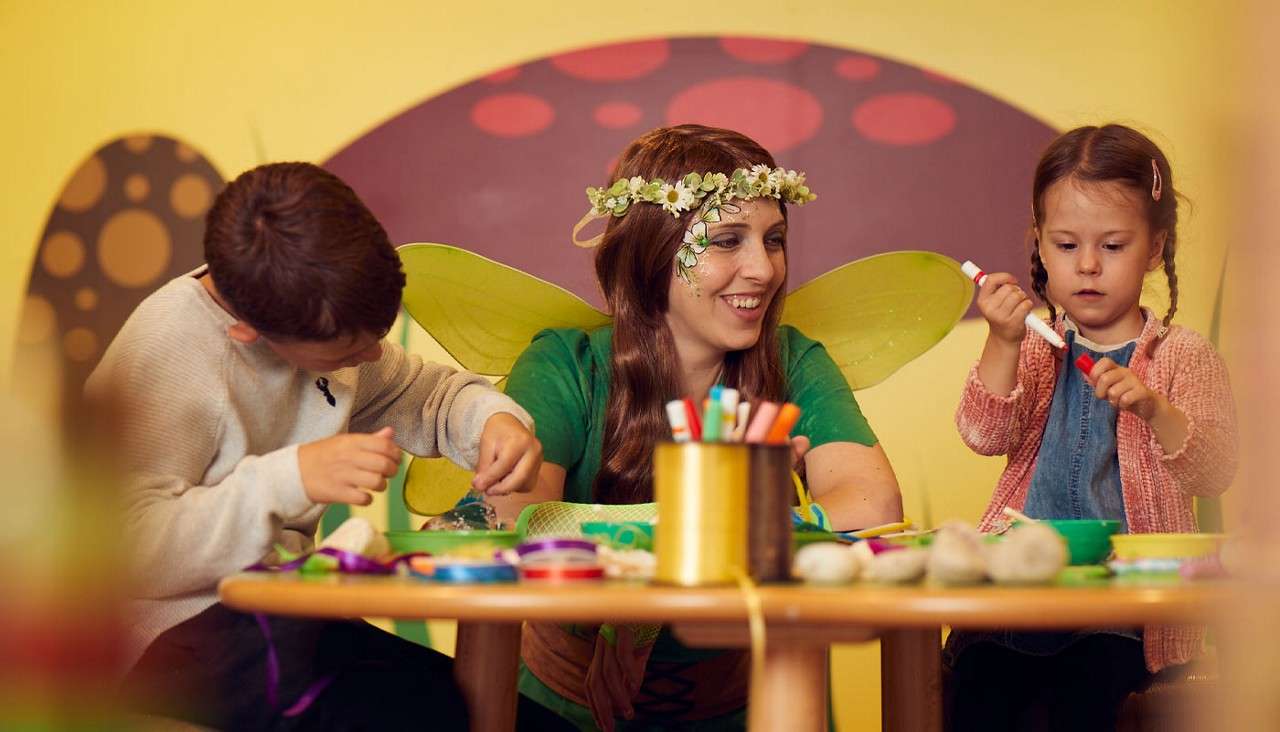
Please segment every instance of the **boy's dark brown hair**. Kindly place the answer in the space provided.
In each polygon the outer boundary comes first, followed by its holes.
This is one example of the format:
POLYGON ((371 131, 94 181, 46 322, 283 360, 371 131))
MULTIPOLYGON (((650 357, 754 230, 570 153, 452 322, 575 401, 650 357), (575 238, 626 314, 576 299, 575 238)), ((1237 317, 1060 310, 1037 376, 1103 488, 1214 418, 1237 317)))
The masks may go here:
POLYGON ((1032 205, 1034 218, 1031 234, 1031 269, 1033 290, 1048 307, 1051 320, 1056 318, 1055 308, 1048 299, 1046 289, 1048 275, 1040 258, 1034 225, 1044 220, 1043 197, 1047 189, 1059 180, 1070 178, 1083 182, 1116 182, 1137 191, 1145 207, 1145 216, 1153 234, 1163 230, 1166 234, 1163 256, 1163 267, 1168 283, 1170 306, 1163 320, 1165 326, 1169 325, 1177 309, 1178 293, 1175 259, 1177 244, 1178 194, 1173 185, 1171 168, 1165 155, 1152 140, 1132 128, 1117 124, 1081 127, 1064 133, 1050 144, 1043 154, 1035 170, 1032 205), (1152 195, 1153 185, 1161 190, 1159 201, 1152 195), (1158 170, 1160 186, 1156 186, 1155 176, 1158 170))
POLYGON ((348 185, 328 171, 306 162, 266 164, 241 174, 220 193, 208 212, 204 240, 205 259, 217 291, 238 318, 269 338, 285 341, 325 341, 368 334, 380 336, 388 332, 398 313, 406 276, 384 229, 348 185))

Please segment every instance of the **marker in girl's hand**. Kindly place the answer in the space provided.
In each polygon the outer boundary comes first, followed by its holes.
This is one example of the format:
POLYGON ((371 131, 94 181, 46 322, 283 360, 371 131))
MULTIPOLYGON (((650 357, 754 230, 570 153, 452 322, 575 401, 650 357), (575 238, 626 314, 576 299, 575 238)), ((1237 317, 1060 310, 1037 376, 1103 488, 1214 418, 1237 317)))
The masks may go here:
MULTIPOLYGON (((1057 349, 1064 349, 1066 345, 1064 340, 1045 322, 1032 313, 1027 313, 1025 323, 1029 328, 1040 335, 1057 349)), ((971 261, 965 261, 961 266, 962 272, 980 286, 985 282, 987 274, 971 261)))
POLYGON ((1090 375, 1095 363, 1091 357, 1087 353, 1083 353, 1074 362, 1075 366, 1087 377, 1090 375))

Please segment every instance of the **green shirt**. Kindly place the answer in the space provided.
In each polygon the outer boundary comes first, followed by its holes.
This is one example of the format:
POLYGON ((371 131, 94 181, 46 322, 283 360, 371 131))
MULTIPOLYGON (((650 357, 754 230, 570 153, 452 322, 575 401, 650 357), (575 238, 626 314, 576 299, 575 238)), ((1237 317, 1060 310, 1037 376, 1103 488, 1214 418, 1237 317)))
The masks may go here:
MULTIPOLYGON (((612 325, 588 333, 580 329, 550 329, 539 332, 513 367, 504 390, 533 416, 546 461, 566 469, 564 501, 593 504, 592 487, 601 462, 603 433, 611 379, 611 349, 612 325)), ((789 325, 778 328, 779 355, 784 365, 788 399, 803 411, 791 434, 808 436, 812 449, 831 442, 853 442, 871 446, 877 441, 843 376, 823 346, 789 325)))

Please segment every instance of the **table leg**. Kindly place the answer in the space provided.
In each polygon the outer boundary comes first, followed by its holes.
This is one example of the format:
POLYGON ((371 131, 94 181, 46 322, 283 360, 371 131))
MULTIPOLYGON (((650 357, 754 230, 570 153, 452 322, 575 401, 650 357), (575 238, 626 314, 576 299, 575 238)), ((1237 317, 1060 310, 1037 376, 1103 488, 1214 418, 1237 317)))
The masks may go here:
POLYGON ((796 732, 824 732, 828 729, 827 706, 829 646, 821 645, 786 644, 767 647, 765 651, 763 678, 751 678, 748 720, 749 732, 774 732, 778 730, 790 730, 796 732))
POLYGON ((885 631, 881 638, 882 729, 886 732, 918 731, 925 732, 939 732, 942 728, 941 647, 941 629, 892 630, 885 631))
POLYGON ((509 732, 515 728, 517 701, 517 680, 522 626, 518 623, 491 623, 458 621, 455 660, 455 676, 469 709, 472 732, 509 732))

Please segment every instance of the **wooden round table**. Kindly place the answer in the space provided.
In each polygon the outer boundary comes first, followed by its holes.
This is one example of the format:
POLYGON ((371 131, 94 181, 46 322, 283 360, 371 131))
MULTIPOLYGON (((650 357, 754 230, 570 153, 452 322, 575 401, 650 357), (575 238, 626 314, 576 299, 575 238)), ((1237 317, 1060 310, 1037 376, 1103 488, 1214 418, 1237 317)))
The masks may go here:
MULTIPOLYGON (((941 687, 939 646, 942 627, 1052 629, 1153 624, 1208 624, 1233 590, 1222 583, 1179 583, 1142 584, 1105 581, 1086 586, 1016 587, 979 586, 961 587, 855 585, 840 587, 768 584, 757 589, 767 634, 762 678, 752 678, 748 719, 751 730, 826 730, 828 654, 830 644, 882 639, 882 727, 887 730, 936 730, 941 728, 941 687)), ((704 647, 749 647, 747 598, 738 588, 680 588, 616 582, 557 585, 531 584, 455 585, 398 577, 248 573, 224 579, 218 588, 223 603, 238 610, 317 618, 384 617, 407 619, 454 619, 459 620, 455 672, 472 711, 473 730, 511 730, 514 724, 520 631, 522 621, 669 623, 683 643, 704 647)))

